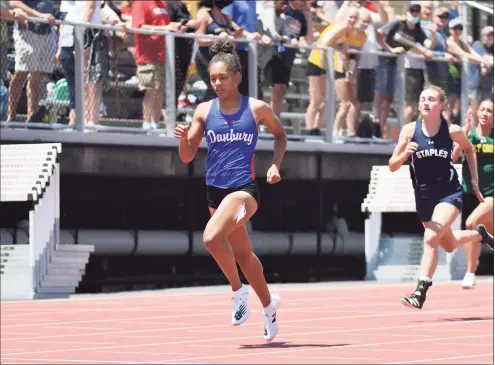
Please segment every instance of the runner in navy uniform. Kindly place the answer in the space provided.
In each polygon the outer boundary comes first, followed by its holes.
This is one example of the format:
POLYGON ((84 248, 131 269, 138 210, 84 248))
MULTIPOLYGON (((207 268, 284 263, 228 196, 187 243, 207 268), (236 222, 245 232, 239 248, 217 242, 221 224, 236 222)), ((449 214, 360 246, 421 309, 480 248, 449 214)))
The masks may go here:
POLYGON ((267 173, 267 183, 272 184, 280 182, 279 168, 286 149, 287 137, 283 127, 270 106, 265 102, 241 95, 237 90, 241 80, 241 65, 233 44, 227 40, 219 40, 210 49, 212 57, 209 67, 211 85, 218 97, 197 106, 191 126, 178 125, 175 131, 175 137, 180 140, 179 154, 182 161, 188 163, 193 160, 204 135, 206 139, 208 147, 206 169, 207 201, 211 216, 203 235, 204 244, 225 275, 233 290, 232 325, 241 325, 249 316, 249 291, 241 282, 236 264, 238 263, 247 279, 263 305, 264 333, 265 340, 270 341, 276 336, 278 329, 276 314, 281 298, 275 294, 270 294, 263 272, 262 264, 254 253, 245 224, 257 211, 260 200, 258 187, 254 172, 254 154, 258 133, 258 124, 263 123, 275 138, 273 162, 267 173))
POLYGON ((421 309, 425 301, 428 288, 432 285, 432 278, 438 263, 438 245, 440 244, 447 252, 451 252, 457 248, 469 242, 481 242, 487 244, 493 251, 493 237, 489 235, 484 226, 477 226, 475 230, 452 231, 451 226, 462 210, 462 188, 456 171, 452 163, 453 142, 456 142, 463 150, 468 163, 471 174, 473 188, 479 201, 485 201, 478 187, 478 175, 475 149, 466 137, 460 126, 450 124, 440 116, 446 105, 446 98, 443 90, 437 87, 431 86, 423 90, 420 97, 419 108, 422 115, 422 119, 404 126, 400 134, 398 143, 389 162, 391 172, 398 170, 402 164, 410 158, 410 172, 415 193, 417 213, 425 228, 424 237, 424 250, 417 287, 413 294, 400 298, 403 304, 410 307, 421 309))

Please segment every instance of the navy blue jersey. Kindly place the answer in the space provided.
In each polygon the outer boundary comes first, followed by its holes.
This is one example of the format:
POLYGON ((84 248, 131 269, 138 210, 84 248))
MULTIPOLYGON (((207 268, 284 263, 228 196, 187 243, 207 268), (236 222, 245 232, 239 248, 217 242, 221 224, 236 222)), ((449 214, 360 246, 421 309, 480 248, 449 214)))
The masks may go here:
POLYGON ((414 189, 418 193, 434 193, 442 195, 447 195, 461 190, 458 175, 452 161, 453 146, 454 144, 450 136, 448 122, 442 119, 440 127, 436 135, 432 137, 428 137, 422 132, 422 120, 416 121, 412 142, 418 143, 418 148, 416 152, 411 154, 410 165, 410 173, 414 189))

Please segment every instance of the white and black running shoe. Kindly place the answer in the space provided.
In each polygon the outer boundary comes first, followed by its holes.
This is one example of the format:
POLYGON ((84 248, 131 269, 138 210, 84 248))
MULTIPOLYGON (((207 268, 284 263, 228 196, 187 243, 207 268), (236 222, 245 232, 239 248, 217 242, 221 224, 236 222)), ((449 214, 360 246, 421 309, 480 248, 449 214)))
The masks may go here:
POLYGON ((412 308, 418 309, 422 309, 423 306, 426 299, 426 293, 429 287, 432 286, 432 282, 427 281, 423 280, 419 280, 417 287, 414 293, 407 296, 401 297, 401 302, 406 306, 412 308))
POLYGON ((235 326, 239 325, 243 323, 248 319, 250 310, 249 309, 249 290, 245 285, 241 285, 243 286, 232 294, 234 294, 232 299, 233 301, 232 320, 232 324, 235 326))
POLYGON ((276 317, 277 311, 280 305, 281 300, 280 296, 276 294, 271 294, 271 302, 269 306, 263 310, 264 330, 264 339, 269 342, 274 339, 278 332, 278 322, 276 317))

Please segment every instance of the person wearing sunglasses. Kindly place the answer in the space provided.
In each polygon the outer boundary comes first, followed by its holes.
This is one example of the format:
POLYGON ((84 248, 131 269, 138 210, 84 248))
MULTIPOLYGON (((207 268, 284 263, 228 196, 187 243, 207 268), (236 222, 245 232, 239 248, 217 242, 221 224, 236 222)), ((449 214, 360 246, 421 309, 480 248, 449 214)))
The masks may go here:
MULTIPOLYGON (((434 57, 447 57, 451 63, 457 59, 448 52, 447 36, 445 32, 446 27, 448 27, 449 13, 448 9, 441 7, 436 9, 433 13, 432 23, 423 28, 428 38, 425 44, 431 43, 434 57)), ((432 85, 437 86, 446 92, 448 88, 449 63, 442 61, 426 61, 426 81, 427 85, 432 85)))
MULTIPOLYGON (((385 51, 391 52, 397 55, 402 54, 410 50, 416 54, 422 55, 427 59, 431 59, 432 54, 429 48, 432 43, 425 47, 427 37, 420 24, 421 1, 410 1, 407 7, 406 16, 406 20, 393 20, 377 30, 377 43, 385 51)), ((392 57, 380 56, 377 71, 377 80, 374 110, 380 111, 378 117, 381 127, 383 137, 387 137, 386 125, 391 103, 394 95, 397 64, 397 57, 392 57)), ((405 62, 406 70, 406 93, 405 98, 406 104, 404 114, 404 122, 407 123, 412 120, 417 111, 417 101, 424 86, 424 60, 406 56, 405 62)))
POLYGON ((449 66, 448 89, 448 103, 453 113, 453 119, 458 118, 460 111, 461 81, 462 69, 461 59, 464 59, 479 66, 484 64, 483 58, 467 43, 462 40, 463 26, 461 18, 455 18, 448 23, 450 36, 447 41, 448 47, 448 51, 453 55, 458 57, 458 62, 451 63, 449 66))

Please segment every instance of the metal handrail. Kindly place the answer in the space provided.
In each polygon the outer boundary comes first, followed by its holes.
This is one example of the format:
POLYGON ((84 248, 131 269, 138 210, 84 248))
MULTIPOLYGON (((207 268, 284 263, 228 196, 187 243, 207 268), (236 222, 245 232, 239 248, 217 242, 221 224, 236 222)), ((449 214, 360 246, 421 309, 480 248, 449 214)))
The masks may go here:
POLYGON ((481 4, 478 2, 473 1, 469 1, 465 0, 467 1, 461 1, 461 2, 466 4, 469 6, 485 12, 492 15, 494 14, 494 9, 481 4))
MULTIPOLYGON (((152 30, 139 28, 125 27, 121 27, 104 24, 97 24, 64 20, 56 20, 56 25, 60 25, 81 26, 86 28, 90 28, 111 31, 115 31, 148 35, 154 35, 171 36, 189 39, 202 39, 217 40, 223 38, 215 35, 192 33, 182 33, 159 30, 152 30)), ((398 55, 387 51, 373 51, 349 50, 348 52, 352 54, 363 54, 390 57, 398 57, 398 55)), ((332 47, 326 47, 314 44, 315 45, 304 45, 294 46, 290 44, 284 44, 284 48, 311 50, 315 49, 326 50, 332 49, 332 47)), ((262 46, 271 46, 276 47, 277 43, 267 44, 253 40, 249 40, 243 37, 229 39, 235 43, 253 43, 262 46)), ((32 17, 28 17, 29 22, 49 23, 47 19, 32 17)), ((430 60, 437 61, 449 62, 449 59, 445 57, 434 57, 430 60)), ((424 56, 412 54, 410 56, 417 58, 424 58, 424 56)))
MULTIPOLYGON (((175 37, 192 39, 215 40, 221 39, 221 36, 193 33, 179 33, 167 31, 115 26, 103 24, 95 24, 63 20, 56 20, 56 26, 67 25, 75 27, 74 44, 76 64, 76 130, 80 131, 84 130, 83 123, 84 87, 84 68, 77 65, 82 65, 82 40, 83 28, 89 28, 147 35, 164 35, 166 42, 166 96, 167 120, 176 120, 175 69, 175 37)), ((325 131, 325 141, 332 142, 333 121, 335 114, 335 99, 333 58, 334 48, 315 45, 301 45, 296 47, 289 44, 283 44, 287 48, 306 50, 320 49, 327 54, 327 90, 325 103, 327 107, 327 119, 325 131)), ((401 102, 398 112, 399 127, 402 123, 403 115, 403 105, 405 97, 405 81, 404 62, 405 54, 398 55, 388 51, 374 51, 348 50, 352 54, 364 54, 398 58, 398 70, 397 99, 401 102)), ((273 43, 270 45, 240 37, 230 39, 236 43, 247 43, 249 47, 249 86, 250 94, 257 97, 257 61, 258 46, 277 46, 273 43)), ((47 19, 32 17, 27 18, 30 22, 49 23, 47 19)), ((467 60, 464 59, 463 76, 463 84, 467 79, 467 60)), ((447 57, 433 57, 430 61, 449 62, 447 57)), ((406 56, 425 60, 424 56, 409 52, 406 56)), ((462 98, 467 98, 467 89, 463 88, 462 98)), ((169 133, 173 132, 170 122, 167 127, 169 133)), ((98 128, 100 130, 107 130, 107 128, 98 128)), ((107 127, 110 128, 122 128, 120 127, 107 127)))

